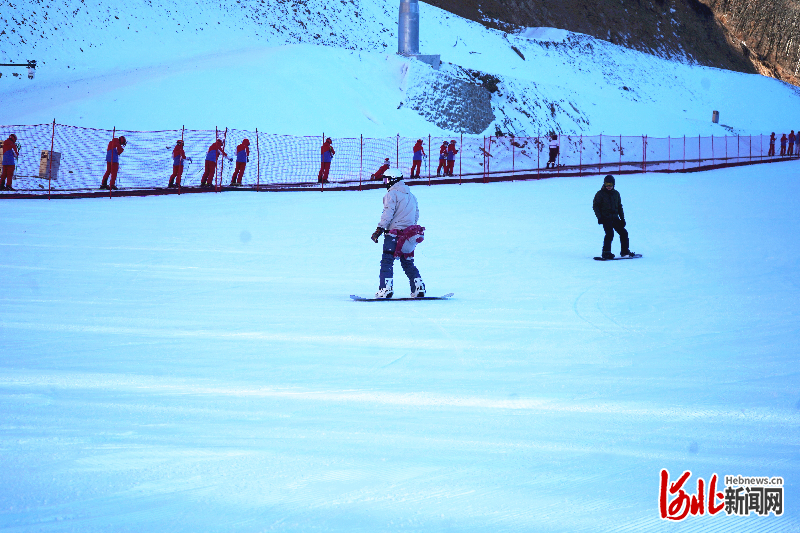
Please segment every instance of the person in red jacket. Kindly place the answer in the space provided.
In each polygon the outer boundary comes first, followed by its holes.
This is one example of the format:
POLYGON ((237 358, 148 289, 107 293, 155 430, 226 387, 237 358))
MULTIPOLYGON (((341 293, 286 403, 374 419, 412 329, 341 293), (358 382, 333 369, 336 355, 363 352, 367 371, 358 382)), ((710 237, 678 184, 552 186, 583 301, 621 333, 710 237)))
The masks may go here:
POLYGON ((423 157, 428 157, 424 150, 423 141, 419 138, 413 148, 413 156, 410 177, 415 178, 413 177, 419 178, 423 157), (414 173, 416 168, 416 174, 414 173))
POLYGON ((370 177, 371 180, 385 180, 384 175, 385 171, 390 168, 390 162, 389 158, 385 158, 383 165, 373 174, 370 177))
POLYGON ((168 189, 173 187, 180 188, 182 175, 184 168, 184 160, 192 161, 192 159, 187 157, 184 151, 184 140, 178 140, 175 147, 172 152, 173 164, 173 172, 169 179, 168 189))
POLYGON ((794 130, 791 130, 791 131, 788 137, 788 151, 787 155, 790 156, 794 155, 794 148, 796 136, 795 135, 794 130))
POLYGON ((221 139, 217 139, 209 148, 205 161, 205 166, 204 173, 201 179, 201 183, 200 187, 214 187, 214 177, 218 158, 221 153, 225 158, 227 155, 223 149, 223 142, 221 139))
POLYGON ((13 178, 16 164, 16 160, 19 156, 19 151, 16 144, 17 136, 12 133, 2 144, 3 151, 2 160, 2 172, 0 175, 0 190, 15 190, 12 185, 13 178))
POLYGON ((107 147, 107 156, 106 154, 107 169, 102 179, 101 189, 117 190, 115 183, 119 167, 119 155, 121 155, 127 143, 126 139, 123 135, 118 138, 114 138, 109 143, 107 147))
POLYGON ((453 176, 454 171, 455 157, 459 151, 456 147, 456 141, 451 139, 447 152, 447 167, 445 175, 449 176, 453 176))
POLYGON ((240 145, 237 146, 236 151, 236 163, 234 173, 233 173, 230 185, 233 186, 241 185, 243 175, 247 162, 249 162, 249 153, 250 155, 249 147, 250 143, 249 139, 245 138, 240 145))
POLYGON ((768 156, 775 156, 775 147, 776 139, 775 132, 772 132, 769 139, 769 145, 768 156))
POLYGON ((332 145, 332 138, 327 138, 321 148, 321 167, 318 176, 318 183, 327 183, 329 182, 328 178, 331 164, 335 151, 332 145))
POLYGON ((447 161, 448 145, 447 141, 443 141, 443 142, 440 148, 439 160, 439 164, 437 168, 437 177, 440 177, 442 170, 446 176, 447 171, 447 161))

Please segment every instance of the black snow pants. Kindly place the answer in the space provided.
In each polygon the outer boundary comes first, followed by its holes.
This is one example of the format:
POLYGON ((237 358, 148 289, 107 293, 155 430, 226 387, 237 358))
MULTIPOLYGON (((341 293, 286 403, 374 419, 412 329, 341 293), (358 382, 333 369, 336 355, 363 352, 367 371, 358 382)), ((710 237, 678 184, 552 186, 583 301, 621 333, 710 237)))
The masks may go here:
POLYGON ((627 230, 624 228, 623 223, 617 216, 603 218, 602 224, 605 232, 602 251, 611 252, 611 244, 613 240, 615 231, 619 234, 621 243, 621 251, 629 251, 629 238, 627 230))

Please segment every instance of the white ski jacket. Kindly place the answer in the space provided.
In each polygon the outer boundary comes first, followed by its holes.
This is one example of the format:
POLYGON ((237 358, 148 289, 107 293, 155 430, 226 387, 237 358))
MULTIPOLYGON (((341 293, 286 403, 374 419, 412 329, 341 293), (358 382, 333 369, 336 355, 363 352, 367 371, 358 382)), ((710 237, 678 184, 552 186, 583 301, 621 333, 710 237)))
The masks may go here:
POLYGON ((383 199, 383 210, 379 225, 387 232, 393 230, 401 230, 418 223, 419 213, 416 197, 410 192, 410 187, 401 180, 389 189, 383 199))

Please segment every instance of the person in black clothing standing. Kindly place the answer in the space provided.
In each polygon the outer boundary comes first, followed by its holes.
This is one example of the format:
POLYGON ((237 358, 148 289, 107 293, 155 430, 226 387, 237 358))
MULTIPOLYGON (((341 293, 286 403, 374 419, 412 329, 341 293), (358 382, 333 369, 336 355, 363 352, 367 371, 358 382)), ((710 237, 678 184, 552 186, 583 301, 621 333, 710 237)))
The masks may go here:
POLYGON ((636 255, 629 248, 629 240, 620 194, 615 188, 615 178, 611 175, 607 175, 604 179, 603 187, 594 195, 593 208, 599 224, 603 226, 605 233, 602 252, 602 259, 614 259, 615 255, 611 253, 611 244, 613 240, 615 231, 619 234, 621 243, 621 257, 636 255))

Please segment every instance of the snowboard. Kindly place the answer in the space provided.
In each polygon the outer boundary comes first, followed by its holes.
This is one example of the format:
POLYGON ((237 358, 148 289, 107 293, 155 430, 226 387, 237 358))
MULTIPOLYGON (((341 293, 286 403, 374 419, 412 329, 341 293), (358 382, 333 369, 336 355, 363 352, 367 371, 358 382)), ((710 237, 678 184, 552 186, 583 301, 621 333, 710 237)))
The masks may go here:
POLYGON ((350 298, 356 301, 410 301, 433 300, 447 300, 455 294, 453 293, 449 293, 445 295, 440 297, 428 297, 428 296, 421 298, 367 298, 355 295, 350 295, 350 298))
POLYGON ((618 260, 629 259, 640 258, 643 256, 640 254, 635 254, 632 256, 628 256, 622 257, 618 256, 612 259, 604 259, 601 257, 594 257, 594 260, 603 261, 609 261, 618 260))

